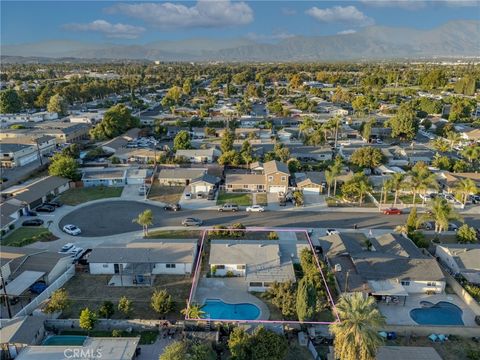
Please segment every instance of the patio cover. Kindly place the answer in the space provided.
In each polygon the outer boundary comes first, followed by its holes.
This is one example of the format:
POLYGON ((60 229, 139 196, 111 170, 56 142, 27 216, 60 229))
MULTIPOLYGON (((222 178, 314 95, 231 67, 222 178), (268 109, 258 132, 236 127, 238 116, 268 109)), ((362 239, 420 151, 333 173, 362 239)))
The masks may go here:
POLYGON ((368 282, 370 286, 373 290, 372 295, 383 296, 408 296, 408 294, 404 287, 399 283, 393 281, 387 280, 369 280, 368 282))
POLYGON ((6 285, 6 293, 11 296, 19 296, 45 274, 45 272, 33 271, 24 271, 12 281, 6 285))

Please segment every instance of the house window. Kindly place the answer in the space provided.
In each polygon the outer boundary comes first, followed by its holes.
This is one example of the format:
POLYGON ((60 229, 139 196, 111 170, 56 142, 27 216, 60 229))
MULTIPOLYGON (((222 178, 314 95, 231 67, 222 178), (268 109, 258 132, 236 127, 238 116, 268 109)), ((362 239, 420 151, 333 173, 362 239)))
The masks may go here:
POLYGON ((103 268, 107 268, 110 266, 107 264, 103 264, 103 266, 102 264, 103 268))
POLYGON ((270 282, 265 282, 263 283, 264 287, 269 287, 273 284, 270 282))
POLYGON ((225 269, 225 265, 216 265, 216 269, 219 270, 224 270, 225 269))
POLYGON ((243 185, 244 190, 245 189, 248 189, 249 187, 249 185, 243 185))
POLYGON ((166 268, 176 268, 176 264, 172 263, 174 264, 166 264, 166 268))
POLYGON ((410 285, 410 281, 401 281, 401 285, 404 286, 409 286, 410 285))
POLYGON ((432 287, 436 287, 436 282, 427 282, 427 286, 432 287))
POLYGON ((246 266, 244 265, 237 265, 236 268, 238 270, 245 270, 246 268, 246 266))
POLYGON ((269 182, 273 181, 273 176, 268 176, 268 180, 269 182))
POLYGON ((251 287, 263 287, 263 283, 261 282, 250 282, 249 285, 251 287))
POLYGON ((286 176, 282 176, 281 179, 281 181, 286 181, 286 176))
POLYGON ((261 190, 265 189, 264 188, 264 185, 258 185, 258 189, 261 190))
POLYGON ((227 188, 233 188, 233 185, 229 184, 228 186, 227 184, 227 188))

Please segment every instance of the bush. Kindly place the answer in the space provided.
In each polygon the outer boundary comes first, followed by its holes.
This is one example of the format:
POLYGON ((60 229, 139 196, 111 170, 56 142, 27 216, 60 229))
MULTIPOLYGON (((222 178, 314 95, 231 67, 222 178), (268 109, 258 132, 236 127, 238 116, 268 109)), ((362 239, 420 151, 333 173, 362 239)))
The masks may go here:
POLYGON ((9 227, 10 230, 13 230, 15 228, 15 224, 10 224, 9 227))
POLYGON ((268 240, 278 240, 279 238, 277 233, 273 231, 271 232, 267 235, 268 240))
POLYGON ((456 235, 458 242, 463 243, 473 243, 477 241, 477 237, 475 228, 471 227, 466 224, 463 224, 458 230, 456 235))
POLYGON ((228 270, 226 273, 226 277, 235 277, 234 273, 232 272, 234 271, 228 270))
POLYGON ((112 332, 112 337, 121 337, 123 336, 123 332, 122 330, 114 329, 112 332))
POLYGON ((430 244, 428 240, 427 240, 422 232, 418 231, 415 231, 409 234, 410 239, 414 242, 417 247, 422 248, 428 248, 430 244))

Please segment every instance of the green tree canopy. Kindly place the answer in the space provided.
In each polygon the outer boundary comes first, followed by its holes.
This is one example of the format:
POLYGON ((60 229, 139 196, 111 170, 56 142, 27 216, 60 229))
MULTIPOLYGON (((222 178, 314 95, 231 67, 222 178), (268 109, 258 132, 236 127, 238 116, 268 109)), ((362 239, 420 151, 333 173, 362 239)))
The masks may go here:
POLYGON ((78 171, 78 165, 77 161, 73 158, 67 155, 60 153, 56 153, 52 158, 51 162, 49 166, 49 174, 53 176, 58 176, 67 178, 71 180, 76 181, 80 179, 80 175, 78 171))
POLYGON ((386 126, 391 127, 392 131, 391 137, 395 138, 400 138, 406 140, 412 140, 416 136, 418 129, 418 123, 415 111, 410 103, 403 103, 399 108, 396 114, 387 122, 386 121, 386 126))
POLYGON ((476 231, 474 227, 471 227, 466 224, 463 224, 458 230, 456 234, 456 237, 459 243, 474 243, 478 241, 476 231))
POLYGON ((162 354, 160 355, 159 360, 216 360, 216 354, 213 350, 210 344, 206 343, 197 343, 193 341, 184 340, 182 341, 176 341, 167 346, 162 354))
POLYGON ((57 290, 52 293, 49 300, 44 309, 44 312, 51 314, 56 312, 60 312, 65 310, 69 307, 71 303, 68 297, 68 294, 66 290, 62 288, 57 290))
POLYGON ((123 104, 118 104, 106 111, 101 122, 94 127, 90 132, 92 137, 97 140, 111 139, 122 134, 132 128, 139 126, 139 119, 133 116, 128 108, 123 104))
POLYGON ((152 295, 151 300, 151 305, 152 309, 160 315, 165 315, 173 309, 173 300, 170 294, 168 294, 167 290, 163 289, 156 289, 152 295))
POLYGON ((142 226, 143 230, 144 236, 148 236, 148 227, 152 225, 153 223, 153 214, 152 210, 148 209, 138 215, 137 218, 133 219, 132 222, 136 223, 142 226))
POLYGON ((8 114, 17 113, 21 111, 23 106, 21 99, 16 91, 12 89, 8 89, 0 92, 0 113, 4 114, 8 114))
POLYGON ((299 321, 310 321, 314 320, 316 313, 317 295, 316 288, 312 280, 308 276, 304 276, 300 281, 298 285, 296 302, 296 306, 297 314, 299 321))
POLYGON ((97 318, 96 314, 87 307, 81 311, 79 319, 79 327, 85 330, 90 331, 94 328, 97 318))
POLYGON ((283 336, 267 330, 263 326, 259 326, 252 335, 247 334, 242 328, 236 327, 230 335, 228 342, 228 346, 233 360, 275 360, 284 359, 288 350, 288 345, 287 341, 283 336))
POLYGON ((385 158, 383 154, 380 149, 372 147, 363 147, 355 150, 351 156, 350 161, 354 164, 362 168, 367 168, 372 169, 379 166, 385 162, 385 158))
POLYGON ((189 149, 191 148, 190 137, 189 133, 185 130, 180 130, 177 134, 174 139, 173 147, 175 151, 180 150, 189 149))
POLYGON ((121 296, 118 303, 118 310, 128 317, 131 313, 133 310, 133 305, 132 301, 127 298, 126 296, 121 296))
POLYGON ((233 150, 233 146, 235 138, 235 136, 233 132, 227 129, 223 134, 221 141, 220 146, 222 153, 224 153, 233 150))
POLYGON ((56 94, 50 98, 47 107, 47 111, 51 112, 55 112, 62 116, 66 115, 68 110, 68 105, 64 98, 58 94, 56 94))

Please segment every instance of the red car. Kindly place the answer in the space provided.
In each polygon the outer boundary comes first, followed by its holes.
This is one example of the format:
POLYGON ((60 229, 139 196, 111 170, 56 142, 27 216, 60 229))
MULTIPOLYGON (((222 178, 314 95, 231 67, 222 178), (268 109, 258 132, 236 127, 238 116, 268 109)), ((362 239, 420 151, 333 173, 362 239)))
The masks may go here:
POLYGON ((394 208, 388 208, 384 210, 383 213, 387 215, 398 215, 402 214, 402 211, 400 209, 394 208))

